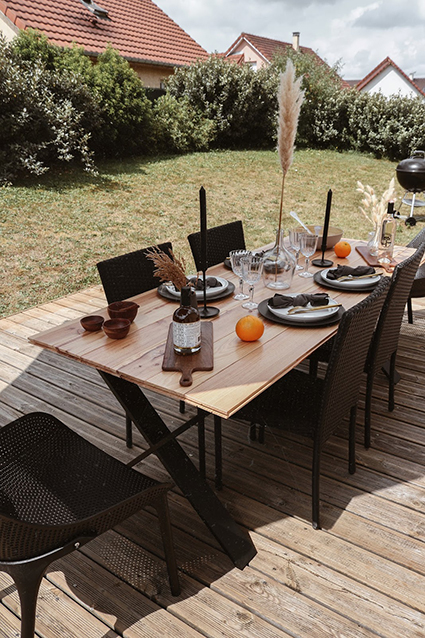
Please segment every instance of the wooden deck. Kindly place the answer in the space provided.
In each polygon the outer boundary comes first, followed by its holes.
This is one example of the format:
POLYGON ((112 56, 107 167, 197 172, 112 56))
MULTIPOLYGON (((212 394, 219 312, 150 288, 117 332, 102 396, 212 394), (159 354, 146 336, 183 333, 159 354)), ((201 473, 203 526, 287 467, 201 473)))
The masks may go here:
MULTIPOLYGON (((396 410, 387 413, 385 377, 379 377, 375 387, 371 450, 362 447, 361 409, 359 413, 357 471, 352 477, 347 470, 347 447, 344 433, 328 441, 323 469, 321 508, 324 530, 314 531, 310 524, 310 480, 311 448, 306 441, 268 430, 265 445, 249 442, 247 427, 230 420, 223 425, 224 489, 219 495, 237 521, 248 529, 259 553, 243 572, 233 566, 183 497, 176 490, 169 495, 182 588, 180 598, 171 597, 154 515, 145 511, 71 555, 53 564, 43 580, 38 603, 37 635, 46 638, 112 638, 116 636, 154 638, 235 638, 279 638, 285 636, 308 638, 360 638, 366 636, 393 638, 425 637, 425 304, 416 304, 415 325, 403 324, 397 367, 402 377, 396 391, 396 410)), ((100 286, 0 320, 0 425, 34 409, 51 412, 105 450, 125 461, 145 447, 141 435, 135 434, 135 449, 129 453, 124 444, 125 425, 122 410, 95 371, 27 343, 28 336, 106 305, 100 286)), ((1 572, 0 638, 18 637, 20 609, 17 594, 10 578, 1 572)), ((157 396, 154 401, 168 424, 179 425, 178 403, 157 396)), ((143 463, 143 471, 161 480, 167 477, 154 456, 143 463)), ((196 462, 196 431, 192 429, 179 439, 196 462)), ((212 450, 212 423, 207 419, 207 444, 212 450)), ((213 477, 213 456, 208 455, 208 477, 213 477)))

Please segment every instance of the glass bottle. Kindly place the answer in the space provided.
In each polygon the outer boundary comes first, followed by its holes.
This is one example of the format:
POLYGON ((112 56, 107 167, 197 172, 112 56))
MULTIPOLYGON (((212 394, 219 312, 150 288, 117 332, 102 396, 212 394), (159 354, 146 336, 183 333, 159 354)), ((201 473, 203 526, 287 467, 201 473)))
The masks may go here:
POLYGON ((396 227, 397 222, 394 216, 394 202, 390 201, 388 204, 387 214, 382 221, 380 231, 378 250, 378 262, 386 264, 391 263, 394 248, 396 227))
POLYGON ((274 247, 264 254, 263 277, 265 285, 269 288, 277 290, 281 290, 289 288, 291 284, 296 266, 296 261, 294 256, 285 248, 283 238, 283 229, 278 229, 276 235, 276 241, 274 247))
POLYGON ((181 301, 180 305, 175 311, 173 315, 173 343, 175 352, 183 355, 196 353, 201 349, 201 323, 198 309, 193 305, 193 297, 191 293, 191 287, 186 286, 181 288, 181 301))

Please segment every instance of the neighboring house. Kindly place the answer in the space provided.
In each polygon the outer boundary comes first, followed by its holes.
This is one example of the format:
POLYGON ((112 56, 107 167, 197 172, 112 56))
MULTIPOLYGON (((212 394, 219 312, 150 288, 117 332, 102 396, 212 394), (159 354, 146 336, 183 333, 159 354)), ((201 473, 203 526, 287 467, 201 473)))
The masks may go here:
POLYGON ((409 97, 420 97, 425 100, 425 79, 414 79, 405 74, 388 56, 364 78, 360 81, 352 80, 348 83, 361 92, 375 93, 380 92, 387 97, 398 94, 409 97))
POLYGON ((151 0, 97 0, 98 4, 90 0, 0 0, 0 30, 9 41, 20 30, 31 28, 37 29, 46 35, 51 43, 63 47, 71 47, 74 43, 84 48, 87 55, 94 59, 110 44, 129 62, 147 87, 160 88, 163 80, 173 73, 174 68, 188 65, 199 59, 208 59, 208 53, 169 17, 151 0))

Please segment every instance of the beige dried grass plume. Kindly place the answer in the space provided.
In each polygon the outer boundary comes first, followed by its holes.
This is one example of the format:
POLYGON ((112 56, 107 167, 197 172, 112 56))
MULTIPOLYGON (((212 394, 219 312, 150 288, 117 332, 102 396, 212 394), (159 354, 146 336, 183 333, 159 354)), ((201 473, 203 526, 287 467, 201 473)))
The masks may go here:
POLYGON ((153 274, 158 277, 163 282, 171 281, 177 290, 181 290, 181 288, 187 284, 187 279, 185 273, 185 263, 183 258, 177 258, 171 250, 170 255, 155 247, 146 252, 146 256, 151 259, 156 267, 153 274))
POLYGON ((291 60, 288 59, 285 72, 280 74, 280 84, 278 94, 279 111, 278 120, 278 144, 277 148, 283 173, 279 220, 279 232, 281 227, 283 204, 283 198, 285 177, 293 161, 294 146, 297 130, 299 116, 301 107, 304 97, 304 92, 301 88, 302 76, 295 78, 295 68, 291 60))
POLYGON ((395 178, 392 178, 387 189, 386 189, 379 200, 373 188, 368 185, 364 186, 360 181, 357 181, 357 191, 363 194, 363 198, 359 207, 360 210, 367 220, 376 227, 380 225, 388 210, 388 202, 396 200, 395 193, 395 178))

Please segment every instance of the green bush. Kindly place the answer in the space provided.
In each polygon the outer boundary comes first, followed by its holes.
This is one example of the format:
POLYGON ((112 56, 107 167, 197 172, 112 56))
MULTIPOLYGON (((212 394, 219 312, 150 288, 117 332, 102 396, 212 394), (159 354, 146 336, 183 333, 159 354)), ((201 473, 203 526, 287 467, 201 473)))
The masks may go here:
POLYGON ((187 97, 183 97, 179 100, 169 94, 167 94, 157 99, 153 107, 155 127, 154 135, 157 150, 169 153, 182 153, 194 151, 206 151, 215 136, 215 121, 202 116, 203 115, 192 107, 187 97))

